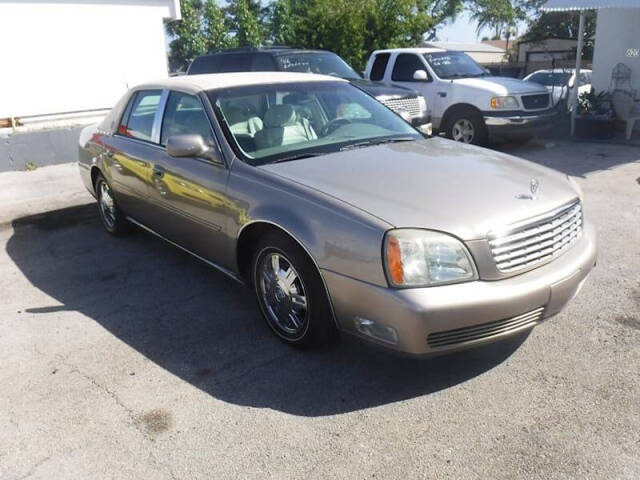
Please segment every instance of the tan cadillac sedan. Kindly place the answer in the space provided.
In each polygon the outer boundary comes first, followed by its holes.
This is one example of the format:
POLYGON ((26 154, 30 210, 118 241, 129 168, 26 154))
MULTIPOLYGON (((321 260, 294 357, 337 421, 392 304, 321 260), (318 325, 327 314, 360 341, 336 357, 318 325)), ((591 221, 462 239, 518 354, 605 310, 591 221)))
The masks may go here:
POLYGON ((128 92, 100 125, 85 128, 80 138, 79 161, 82 180, 97 199, 102 222, 109 233, 120 236, 134 223, 253 288, 262 314, 271 330, 286 343, 306 347, 329 342, 338 332, 353 335, 401 352, 417 355, 449 351, 490 342, 532 327, 559 312, 574 297, 596 261, 594 230, 584 219, 580 191, 568 176, 509 155, 437 138, 426 139, 396 114, 348 82, 328 76, 271 72, 177 77, 137 87, 128 92))

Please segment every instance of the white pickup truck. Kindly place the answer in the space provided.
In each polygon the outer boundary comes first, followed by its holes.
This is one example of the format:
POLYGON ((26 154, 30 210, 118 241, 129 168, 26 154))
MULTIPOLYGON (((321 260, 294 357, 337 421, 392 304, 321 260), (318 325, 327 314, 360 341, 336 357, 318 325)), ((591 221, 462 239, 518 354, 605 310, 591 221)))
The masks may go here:
POLYGON ((407 48, 374 51, 368 60, 365 75, 369 80, 389 82, 414 89, 426 98, 431 111, 434 130, 444 132, 449 138, 466 143, 484 144, 490 136, 508 138, 529 138, 539 131, 552 126, 558 114, 551 104, 549 92, 541 85, 505 77, 495 77, 463 52, 431 48, 407 48))

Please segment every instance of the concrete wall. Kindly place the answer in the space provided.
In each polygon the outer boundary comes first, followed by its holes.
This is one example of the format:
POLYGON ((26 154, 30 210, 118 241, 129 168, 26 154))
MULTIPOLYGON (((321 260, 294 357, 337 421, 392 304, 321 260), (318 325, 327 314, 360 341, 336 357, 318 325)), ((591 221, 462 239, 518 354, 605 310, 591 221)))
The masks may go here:
POLYGON ((0 31, 2 35, 0 62, 0 118, 28 116, 97 109, 111 107, 129 87, 145 81, 166 77, 168 73, 163 20, 179 16, 178 0, 23 0, 19 2, 0 0, 0 31))
POLYGON ((632 74, 629 89, 635 90, 640 95, 640 8, 638 9, 602 9, 598 11, 593 66, 593 86, 596 91, 610 91, 612 70, 620 62, 631 68, 632 74))
POLYGON ((59 129, 11 134, 0 134, 0 172, 18 170, 27 170, 27 165, 38 167, 77 161, 78 140, 82 127, 72 127, 59 129))

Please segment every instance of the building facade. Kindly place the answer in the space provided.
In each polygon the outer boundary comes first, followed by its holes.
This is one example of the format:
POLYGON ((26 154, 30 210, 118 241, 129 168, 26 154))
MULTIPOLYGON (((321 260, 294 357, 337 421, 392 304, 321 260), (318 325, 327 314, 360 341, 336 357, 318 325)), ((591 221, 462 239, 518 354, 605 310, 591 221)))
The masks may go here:
POLYGON ((130 86, 155 78, 167 77, 168 73, 164 23, 180 19, 179 0, 28 0, 14 1, 0 0, 0 29, 3 39, 2 55, 0 55, 0 122, 28 123, 31 118, 43 116, 54 119, 109 109, 130 86))

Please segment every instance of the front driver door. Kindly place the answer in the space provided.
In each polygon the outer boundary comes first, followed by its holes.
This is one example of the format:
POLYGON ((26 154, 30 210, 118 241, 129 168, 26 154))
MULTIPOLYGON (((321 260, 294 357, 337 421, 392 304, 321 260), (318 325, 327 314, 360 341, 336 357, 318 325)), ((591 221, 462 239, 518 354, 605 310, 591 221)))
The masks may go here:
MULTIPOLYGON (((221 156, 218 161, 196 157, 185 157, 175 158, 168 155, 164 147, 161 154, 156 160, 153 170, 151 186, 152 201, 159 207, 153 210, 162 217, 153 221, 157 231, 170 240, 208 260, 225 265, 229 265, 224 252, 224 235, 230 212, 230 205, 226 195, 226 190, 229 172, 221 156)), ((207 115, 200 99, 196 96, 176 91, 170 91, 161 126, 160 145, 166 147, 167 139, 173 135, 190 134, 200 134, 206 142, 219 152, 207 115)))

